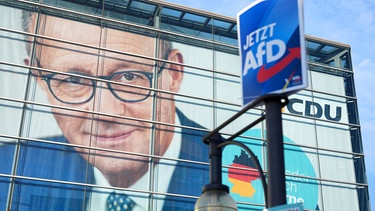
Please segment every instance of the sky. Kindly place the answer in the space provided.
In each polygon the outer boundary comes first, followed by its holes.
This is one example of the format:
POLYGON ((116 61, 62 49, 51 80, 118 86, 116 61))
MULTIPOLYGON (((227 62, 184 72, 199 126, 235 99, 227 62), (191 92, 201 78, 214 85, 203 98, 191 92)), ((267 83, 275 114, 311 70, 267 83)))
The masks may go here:
MULTIPOLYGON (((365 156, 365 161, 368 180, 370 197, 372 210, 375 210, 375 143, 373 139, 375 136, 375 111, 374 113, 375 98, 371 90, 374 89, 375 79, 375 0, 335 0, 331 1, 321 0, 304 0, 304 16, 305 34, 341 43, 350 45, 355 79, 356 91, 359 109, 362 138, 365 156)), ((227 16, 232 17, 236 17, 237 13, 248 5, 255 1, 252 0, 165 0, 168 2, 174 3, 227 16)))

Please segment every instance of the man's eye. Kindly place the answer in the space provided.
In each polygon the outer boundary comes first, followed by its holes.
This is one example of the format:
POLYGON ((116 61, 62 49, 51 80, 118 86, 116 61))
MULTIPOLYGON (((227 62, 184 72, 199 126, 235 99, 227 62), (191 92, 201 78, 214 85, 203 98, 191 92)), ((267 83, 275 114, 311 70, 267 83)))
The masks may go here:
POLYGON ((50 80, 50 86, 53 91, 61 93, 66 92, 71 92, 82 91, 90 88, 94 85, 91 80, 75 76, 66 76, 55 74, 50 80))
POLYGON ((136 74, 130 73, 124 73, 122 76, 121 80, 126 81, 130 81, 135 80, 139 78, 136 74))
POLYGON ((124 72, 118 75, 111 79, 118 82, 127 83, 141 83, 139 82, 145 80, 145 76, 139 73, 135 72, 124 72))
POLYGON ((78 84, 82 84, 85 80, 85 79, 78 77, 68 77, 64 79, 63 82, 66 83, 78 84))

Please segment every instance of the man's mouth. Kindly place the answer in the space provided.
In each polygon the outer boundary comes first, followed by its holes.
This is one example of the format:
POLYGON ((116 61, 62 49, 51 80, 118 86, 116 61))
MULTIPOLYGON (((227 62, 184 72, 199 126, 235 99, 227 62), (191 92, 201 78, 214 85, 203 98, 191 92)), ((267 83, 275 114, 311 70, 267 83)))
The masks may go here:
POLYGON ((135 130, 129 130, 131 131, 122 132, 104 133, 92 134, 93 141, 96 141, 98 147, 102 147, 105 146, 107 147, 113 145, 117 145, 126 142, 131 136, 135 130))

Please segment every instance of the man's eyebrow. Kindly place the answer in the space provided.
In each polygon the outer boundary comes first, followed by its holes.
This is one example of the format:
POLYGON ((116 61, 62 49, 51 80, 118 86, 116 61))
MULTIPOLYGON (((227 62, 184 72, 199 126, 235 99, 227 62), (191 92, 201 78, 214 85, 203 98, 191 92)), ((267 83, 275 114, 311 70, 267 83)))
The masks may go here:
POLYGON ((45 69, 55 70, 55 71, 71 73, 84 73, 86 75, 92 75, 90 70, 88 70, 84 68, 73 67, 71 68, 61 70, 53 69, 49 67, 44 67, 46 66, 42 65, 39 59, 40 58, 35 58, 36 63, 37 67, 45 69))
POLYGON ((82 68, 72 67, 73 68, 69 68, 65 70, 63 70, 63 72, 70 73, 76 73, 92 76, 96 75, 92 73, 94 72, 93 71, 85 69, 86 68, 82 68))
POLYGON ((113 71, 124 70, 134 70, 141 71, 152 72, 153 69, 151 68, 155 67, 155 64, 148 64, 144 61, 133 61, 125 60, 127 61, 121 60, 120 61, 116 61, 111 68, 112 69, 111 72, 113 71))

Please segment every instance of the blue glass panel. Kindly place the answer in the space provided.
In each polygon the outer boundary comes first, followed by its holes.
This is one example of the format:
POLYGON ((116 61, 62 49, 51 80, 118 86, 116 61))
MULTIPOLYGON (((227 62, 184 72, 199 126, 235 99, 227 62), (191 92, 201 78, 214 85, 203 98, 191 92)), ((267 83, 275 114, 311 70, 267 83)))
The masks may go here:
POLYGON ((189 13, 187 13, 183 16, 183 20, 191 21, 199 23, 203 23, 202 24, 208 19, 205 17, 189 13))
POLYGON ((232 24, 232 23, 219 20, 214 20, 213 23, 214 23, 214 27, 217 27, 225 29, 229 29, 229 28, 232 24))
POLYGON ((316 43, 311 41, 307 41, 307 47, 310 49, 316 50, 321 44, 316 43))
POLYGON ((233 27, 232 31, 236 31, 237 33, 237 24, 233 27))
POLYGON ((323 51, 325 53, 329 53, 334 51, 338 49, 339 48, 335 47, 332 46, 327 45, 325 46, 320 50, 323 51))
POLYGON ((161 12, 162 15, 167 16, 168 16, 168 18, 174 17, 176 18, 180 18, 182 13, 181 11, 176 10, 167 8, 163 8, 161 12))
POLYGON ((139 10, 145 12, 155 13, 154 12, 156 8, 156 5, 148 4, 143 2, 133 1, 130 6, 130 9, 134 9, 139 10))
POLYGON ((105 0, 104 3, 107 4, 112 4, 116 5, 127 6, 128 4, 128 0, 105 0))

